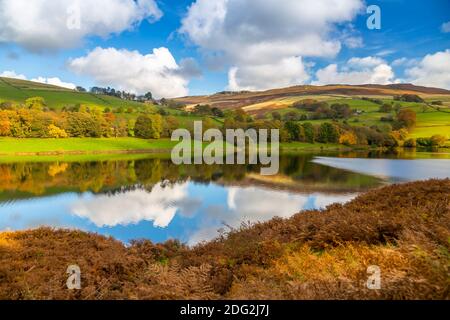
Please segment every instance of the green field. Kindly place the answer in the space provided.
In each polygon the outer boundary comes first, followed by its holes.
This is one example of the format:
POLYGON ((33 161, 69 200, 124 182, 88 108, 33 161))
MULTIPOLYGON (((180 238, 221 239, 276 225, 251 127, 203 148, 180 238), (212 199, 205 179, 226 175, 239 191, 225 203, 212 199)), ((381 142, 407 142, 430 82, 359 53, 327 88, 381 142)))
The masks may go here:
MULTIPOLYGON (((422 137, 430 137, 434 135, 442 135, 450 139, 450 107, 442 106, 441 110, 419 103, 399 102, 403 108, 413 109, 417 115, 417 126, 411 133, 411 137, 417 138, 422 137)), ((345 99, 331 99, 326 101, 330 105, 335 103, 348 104, 353 109, 363 111, 358 115, 354 115, 347 120, 350 125, 357 126, 362 126, 385 125, 390 123, 380 121, 380 118, 390 116, 395 117, 395 113, 383 113, 379 112, 380 106, 372 102, 360 99, 351 98, 345 99)), ((300 114, 305 114, 305 111, 290 107, 276 110, 282 115, 290 111, 296 111, 300 114)), ((317 125, 331 120, 326 119, 321 120, 308 120, 300 122, 308 122, 317 125)), ((384 98, 382 102, 389 103, 394 101, 384 98)), ((271 111, 267 111, 266 117, 271 118, 271 111)), ((398 103, 395 100, 393 104, 398 103)), ((343 120, 338 121, 343 122, 343 120)))
POLYGON ((29 154, 33 154, 66 153, 94 153, 126 151, 141 151, 158 152, 171 150, 177 143, 173 142, 168 139, 153 140, 149 140, 134 138, 101 138, 97 139, 91 138, 48 139, 28 139, 0 138, 0 156, 21 154, 25 155, 29 154))
POLYGON ((89 93, 84 93, 49 85, 27 81, 7 78, 0 78, 0 102, 9 101, 19 103, 23 103, 27 98, 39 96, 44 98, 48 107, 59 109, 65 106, 69 106, 79 104, 85 104, 90 106, 94 106, 102 108, 117 108, 122 107, 126 108, 131 107, 135 109, 145 108, 145 104, 137 102, 124 100, 115 97, 102 95, 97 95, 89 93))

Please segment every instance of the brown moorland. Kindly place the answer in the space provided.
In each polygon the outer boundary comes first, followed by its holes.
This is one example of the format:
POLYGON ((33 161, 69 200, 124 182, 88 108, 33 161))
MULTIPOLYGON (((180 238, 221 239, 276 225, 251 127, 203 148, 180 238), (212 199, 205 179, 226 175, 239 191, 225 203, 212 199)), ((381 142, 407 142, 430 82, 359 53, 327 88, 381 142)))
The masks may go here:
POLYGON ((0 233, 0 299, 450 299, 450 180, 446 179, 387 186, 364 194, 346 205, 335 204, 322 211, 304 211, 288 219, 276 218, 268 222, 249 225, 225 233, 213 241, 189 248, 175 241, 155 245, 148 241, 136 241, 127 247, 113 239, 78 231, 43 228, 28 231, 0 233), (79 264, 82 274, 82 289, 77 291, 66 289, 67 265, 79 264), (366 288, 367 268, 372 264, 381 268, 381 290, 370 290, 366 288))

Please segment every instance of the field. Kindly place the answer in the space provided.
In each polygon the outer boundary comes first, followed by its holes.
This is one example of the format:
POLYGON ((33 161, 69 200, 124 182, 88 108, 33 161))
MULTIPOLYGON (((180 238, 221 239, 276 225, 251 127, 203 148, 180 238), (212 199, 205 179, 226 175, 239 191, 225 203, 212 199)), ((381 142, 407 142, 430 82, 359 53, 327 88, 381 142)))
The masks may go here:
POLYGON ((310 299, 381 299, 385 300, 438 299, 449 299, 449 281, 448 274, 450 214, 450 180, 431 180, 431 181, 394 185, 371 191, 344 205, 331 205, 326 210, 302 212, 288 219, 276 218, 271 221, 229 230, 216 240, 190 247, 173 240, 159 245, 144 240, 132 242, 128 247, 114 239, 74 230, 55 230, 46 228, 24 231, 0 233, 0 299, 66 299, 70 300, 135 299, 161 300, 174 299, 259 299, 266 300, 289 299, 295 300, 310 299), (65 289, 67 265, 77 264, 82 270, 82 289, 77 291, 65 289), (369 266, 379 266, 382 278, 380 290, 371 290, 366 287, 369 266))
POLYGON ((148 140, 128 137, 130 138, 101 138, 97 139, 91 138, 48 139, 26 139, 0 138, 0 156, 13 155, 22 155, 58 153, 97 153, 108 152, 131 151, 148 151, 148 152, 169 151, 177 144, 167 139, 153 140, 148 140))
MULTIPOLYGON (((272 112, 277 111, 283 116, 289 112, 294 112, 298 114, 309 114, 305 111, 296 109, 292 107, 292 103, 306 99, 312 99, 320 101, 324 101, 331 105, 335 103, 344 104, 348 104, 352 109, 360 111, 360 114, 351 116, 347 121, 350 125, 359 126, 386 125, 386 122, 379 121, 382 117, 395 116, 395 113, 383 113, 379 112, 380 106, 373 102, 353 97, 342 97, 338 98, 330 96, 304 96, 300 97, 285 98, 268 102, 261 103, 244 107, 244 110, 252 114, 268 118, 272 118, 272 112)), ((450 139, 450 104, 444 103, 440 110, 429 106, 425 104, 401 102, 402 108, 406 108, 414 110, 417 114, 417 126, 411 133, 411 137, 417 138, 422 137, 430 137, 437 134, 443 135, 450 139)), ((308 120, 300 122, 309 122, 315 124, 320 124, 324 122, 328 122, 331 120, 308 120)), ((430 103, 440 97, 441 101, 445 101, 441 95, 437 97, 427 97, 426 103, 430 103)), ((384 96, 381 100, 386 103, 399 103, 384 96)))
POLYGON ((25 101, 27 98, 39 96, 44 98, 48 107, 59 109, 68 106, 79 104, 85 104, 90 106, 94 106, 102 108, 117 108, 122 107, 126 108, 130 107, 138 109, 142 108, 146 105, 137 102, 122 100, 118 98, 109 96, 90 94, 92 93, 84 93, 49 85, 15 79, 5 78, 0 78, 0 102, 5 101, 9 101, 21 103, 25 101))

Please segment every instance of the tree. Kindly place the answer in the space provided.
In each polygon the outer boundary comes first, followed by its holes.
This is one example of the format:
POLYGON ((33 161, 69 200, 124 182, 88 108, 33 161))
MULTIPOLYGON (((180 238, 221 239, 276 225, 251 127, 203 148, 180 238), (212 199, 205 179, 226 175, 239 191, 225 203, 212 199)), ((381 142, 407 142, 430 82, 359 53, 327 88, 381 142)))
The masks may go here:
POLYGON ((134 131, 136 137, 147 139, 159 139, 163 130, 163 123, 161 115, 158 114, 154 115, 148 115, 144 114, 139 116, 136 121, 134 131))
POLYGON ((179 122, 177 118, 173 116, 169 116, 165 118, 164 117, 163 132, 162 136, 165 137, 169 138, 175 130, 179 128, 179 122))
POLYGON ((304 123, 302 126, 304 130, 305 137, 305 141, 309 143, 314 143, 315 141, 315 131, 314 126, 310 123, 304 123))
POLYGON ((25 100, 25 106, 30 109, 40 111, 42 111, 46 105, 45 102, 44 98, 40 97, 33 97, 25 100))
POLYGON ((71 112, 67 114, 66 122, 66 126, 65 131, 72 137, 102 137, 102 129, 99 124, 92 116, 92 115, 86 112, 71 112))
POLYGON ((405 128, 409 130, 413 129, 416 125, 417 121, 417 117, 416 112, 410 109, 401 109, 397 116, 396 129, 405 128))
POLYGON ((11 134, 11 123, 7 111, 0 111, 0 136, 10 136, 11 134))
POLYGON ((87 90, 81 86, 77 86, 76 89, 78 92, 87 92, 87 90))
POLYGON ((357 136, 353 132, 349 131, 347 131, 340 135, 339 142, 341 144, 349 146, 356 145, 358 142, 357 136))
POLYGON ((319 128, 318 136, 317 141, 323 143, 338 143, 339 139, 339 132, 335 125, 334 125, 330 123, 323 123, 319 128))
POLYGON ((333 104, 331 107, 331 109, 335 112, 334 117, 338 119, 347 119, 351 116, 353 111, 352 110, 348 104, 333 104))
POLYGON ((151 92, 147 92, 144 96, 146 100, 151 101, 149 100, 153 100, 153 96, 151 92))
POLYGON ((288 121, 285 123, 285 127, 284 127, 289 135, 290 140, 293 141, 302 141, 302 139, 305 139, 305 132, 303 126, 302 126, 297 123, 293 121, 288 121))

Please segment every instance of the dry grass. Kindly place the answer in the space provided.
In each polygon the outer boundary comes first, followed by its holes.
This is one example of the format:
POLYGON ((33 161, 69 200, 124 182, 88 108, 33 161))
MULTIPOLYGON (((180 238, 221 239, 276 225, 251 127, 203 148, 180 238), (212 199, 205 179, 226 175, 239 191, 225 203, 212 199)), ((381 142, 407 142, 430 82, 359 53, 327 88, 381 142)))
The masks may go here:
POLYGON ((76 231, 41 229, 29 231, 0 234, 0 299, 282 299, 450 299, 450 179, 389 186, 367 193, 345 205, 333 205, 323 211, 303 212, 287 220, 279 219, 234 230, 211 242, 188 248, 174 241, 159 245, 144 241, 137 241, 127 248, 115 240, 76 231), (70 291, 66 289, 66 267, 71 264, 80 265, 82 272, 82 291, 70 291), (382 274, 382 290, 370 290, 366 288, 367 268, 370 264, 380 266, 382 274))

